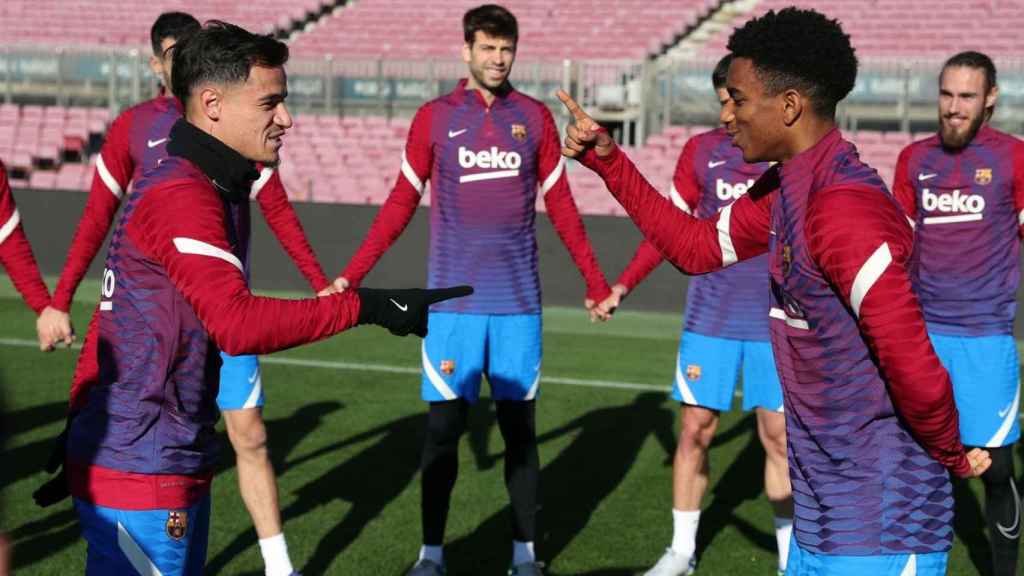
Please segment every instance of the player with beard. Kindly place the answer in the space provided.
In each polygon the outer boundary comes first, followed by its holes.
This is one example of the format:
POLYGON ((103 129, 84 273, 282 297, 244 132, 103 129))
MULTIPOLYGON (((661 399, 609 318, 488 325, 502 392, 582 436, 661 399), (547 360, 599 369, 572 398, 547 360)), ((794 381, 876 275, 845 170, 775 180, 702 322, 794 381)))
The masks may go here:
POLYGON ((441 304, 430 309, 429 334, 422 349, 422 398, 430 404, 421 462, 423 547, 409 576, 431 576, 444 573, 443 541, 451 493, 458 474, 458 442, 467 425, 468 405, 478 399, 482 375, 486 375, 496 406, 497 421, 505 443, 505 478, 511 502, 513 535, 511 575, 527 576, 542 572, 534 551, 538 489, 539 461, 535 431, 535 401, 539 390, 542 342, 540 289, 535 231, 537 193, 543 197, 548 215, 586 282, 586 305, 592 309, 611 292, 595 258, 569 188, 555 123, 546 105, 514 89, 508 80, 515 58, 519 30, 514 15, 499 5, 483 5, 465 12, 463 57, 470 75, 450 93, 421 106, 412 122, 399 177, 361 246, 334 285, 340 289, 357 286, 411 220, 429 179, 432 197, 428 284, 432 286, 472 280, 476 293, 458 303, 441 304))
POLYGON ((1013 334, 1019 278, 1019 240, 1024 231, 1024 142, 987 125, 996 105, 998 90, 995 65, 987 55, 970 51, 957 54, 946 62, 939 77, 939 133, 907 146, 900 154, 892 188, 915 229, 915 248, 920 264, 912 278, 924 312, 928 332, 938 356, 951 375, 964 445, 987 448, 993 465, 981 478, 986 489, 985 513, 995 574, 999 576, 1015 574, 1020 536, 1020 495, 1014 480, 1012 448, 1019 438, 1019 361, 1013 334))

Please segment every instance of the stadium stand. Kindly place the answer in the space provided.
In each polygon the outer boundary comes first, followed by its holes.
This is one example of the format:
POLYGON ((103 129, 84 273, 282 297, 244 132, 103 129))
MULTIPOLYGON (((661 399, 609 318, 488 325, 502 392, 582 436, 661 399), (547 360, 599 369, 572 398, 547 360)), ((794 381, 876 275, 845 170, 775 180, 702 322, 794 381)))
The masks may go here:
POLYGON ((259 32, 289 31, 318 17, 324 12, 327 2, 320 0, 292 0, 284 3, 273 0, 212 0, 201 5, 185 0, 161 0, 156 2, 147 0, 4 0, 0 5, 0 37, 4 38, 5 44, 40 45, 127 46, 144 48, 149 45, 148 31, 154 20, 162 11, 181 10, 199 13, 205 18, 227 20, 259 32))
MULTIPOLYGON (((378 116, 352 117, 300 114, 286 137, 286 145, 282 150, 282 176, 292 200, 331 203, 360 204, 381 204, 386 199, 396 176, 409 125, 409 119, 378 116)), ((108 110, 99 108, 23 106, 0 104, 0 156, 8 166, 14 186, 46 189, 89 190, 96 155, 89 153, 88 143, 95 140, 105 132, 109 118, 108 110)), ((688 137, 710 128, 704 126, 669 126, 664 131, 650 136, 642 147, 626 149, 641 171, 658 189, 668 190, 679 152, 688 137)), ((895 132, 858 131, 848 134, 870 164, 879 170, 886 182, 890 182, 898 153, 910 140, 926 136, 895 132)), ((577 203, 584 214, 622 215, 623 211, 594 174, 570 162, 569 175, 577 203)))
MULTIPOLYGON (((1019 56, 1024 47, 1018 31, 1024 26, 1024 12, 1019 1, 1008 0, 980 0, 949 9, 970 17, 950 18, 947 9, 938 10, 935 2, 924 0, 912 0, 896 2, 871 1, 853 2, 846 0, 809 0, 798 3, 803 7, 814 8, 841 21, 861 56, 893 58, 927 56, 948 57, 952 48, 980 50, 994 56, 1019 56)), ((722 54, 733 26, 772 9, 778 10, 794 4, 791 0, 764 0, 759 2, 745 2, 752 10, 744 14, 736 14, 733 21, 704 45, 703 53, 713 55, 722 54)))
MULTIPOLYGON (((657 53, 718 6, 718 0, 620 0, 595 9, 595 3, 590 0, 566 0, 556 3, 545 0, 512 0, 503 3, 518 16, 521 34, 519 57, 534 60, 562 59, 567 57, 597 59, 641 58, 657 53)), ((328 54, 364 57, 413 58, 457 58, 463 41, 459 22, 465 10, 480 3, 472 0, 425 3, 419 0, 363 0, 335 10, 334 17, 325 19, 309 31, 294 38, 292 44, 295 56, 322 56, 328 54)))
MULTIPOLYGON (((269 0, 212 0, 201 7, 187 0, 7 0, 0 2, 0 32, 10 46, 131 46, 148 53, 146 31, 159 11, 182 9, 233 21, 253 29, 291 35, 296 99, 302 97, 302 85, 322 81, 326 55, 342 55, 330 70, 348 84, 334 83, 336 92, 354 102, 372 87, 363 115, 340 115, 328 106, 324 114, 298 114, 283 151, 282 176, 293 200, 330 203, 381 204, 394 182, 409 123, 405 117, 432 91, 423 86, 401 96, 404 108, 386 109, 373 99, 384 82, 421 78, 425 62, 450 64, 453 79, 465 73, 457 54, 462 42, 459 18, 476 0, 454 0, 424 3, 419 0, 298 0, 283 4, 269 0), (315 61, 312 73, 302 67, 315 61)), ((575 79, 598 108, 614 90, 621 105, 629 88, 643 89, 638 75, 626 82, 622 66, 633 65, 638 71, 653 58, 713 61, 721 53, 731 28, 754 15, 791 4, 788 0, 620 0, 603 2, 596 11, 592 0, 509 0, 506 4, 518 15, 522 32, 519 72, 544 93, 563 82, 561 59, 571 57, 589 64, 575 79), (679 50, 681 37, 690 48, 679 50), (528 70, 530 62, 544 65, 528 70)), ((998 55, 1019 57, 1024 45, 1012 31, 1024 27, 1024 14, 1016 1, 980 0, 972 4, 972 19, 949 22, 922 0, 904 2, 813 0, 804 3, 839 18, 851 32, 860 53, 870 58, 934 59, 947 56, 951 46, 977 47, 998 55)), ((0 104, 0 151, 15 186, 83 190, 90 186, 95 153, 111 119, 109 108, 0 104)), ((647 135, 642 146, 628 149, 641 170, 657 188, 667 190, 679 150, 688 137, 707 128, 703 126, 669 126, 647 135)), ((915 137, 908 132, 859 130, 848 133, 866 159, 890 182, 898 151, 915 137)), ((595 175, 570 162, 569 175, 580 208, 586 214, 623 214, 595 175)), ((696 66, 671 70, 672 82, 687 82, 676 105, 690 109, 705 97, 707 69, 696 66)), ((935 116, 930 80, 907 95, 929 121, 935 116)), ((890 112, 899 109, 878 81, 859 100, 890 112)), ((685 123, 713 122, 714 111, 705 117, 690 117, 685 123)), ((147 93, 136 85, 137 98, 147 93)), ((111 108, 125 105, 123 96, 111 108)))

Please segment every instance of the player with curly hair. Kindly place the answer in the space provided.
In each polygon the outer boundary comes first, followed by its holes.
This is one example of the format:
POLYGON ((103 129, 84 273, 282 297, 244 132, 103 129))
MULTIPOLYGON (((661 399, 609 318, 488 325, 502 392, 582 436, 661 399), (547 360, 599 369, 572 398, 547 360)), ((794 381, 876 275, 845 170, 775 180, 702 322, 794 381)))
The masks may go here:
POLYGON ((727 44, 734 57, 726 79, 730 98, 720 117, 747 162, 776 161, 748 194, 709 218, 697 219, 679 210, 649 184, 614 142, 566 93, 560 95, 575 117, 562 150, 598 173, 644 234, 667 259, 687 273, 706 273, 767 252, 769 256, 771 338, 784 394, 789 467, 795 507, 794 528, 786 575, 944 575, 952 539, 953 501, 949 473, 964 477, 979 476, 992 464, 984 449, 964 450, 950 378, 933 350, 917 298, 911 286, 914 235, 903 212, 876 172, 860 160, 856 148, 843 139, 834 121, 835 107, 853 88, 858 68, 855 53, 839 23, 815 11, 789 8, 757 17, 735 31, 727 44))

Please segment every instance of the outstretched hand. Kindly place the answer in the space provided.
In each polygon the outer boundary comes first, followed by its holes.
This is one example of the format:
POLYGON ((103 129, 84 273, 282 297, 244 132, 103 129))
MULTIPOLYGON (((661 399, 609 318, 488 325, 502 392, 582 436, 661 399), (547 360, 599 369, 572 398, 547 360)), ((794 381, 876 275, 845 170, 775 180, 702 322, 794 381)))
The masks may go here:
POLYGON ((606 130, 602 127, 579 106, 570 95, 559 89, 556 95, 573 117, 574 122, 566 128, 566 136, 562 150, 563 155, 570 158, 580 158, 588 149, 593 148, 598 156, 606 156, 611 153, 615 146, 614 141, 606 130))
POLYGON ((470 285, 435 289, 378 289, 360 288, 356 290, 361 300, 358 324, 375 324, 386 328, 394 335, 405 336, 411 333, 423 337, 427 335, 427 323, 429 307, 433 304, 447 300, 471 295, 474 291, 470 285))

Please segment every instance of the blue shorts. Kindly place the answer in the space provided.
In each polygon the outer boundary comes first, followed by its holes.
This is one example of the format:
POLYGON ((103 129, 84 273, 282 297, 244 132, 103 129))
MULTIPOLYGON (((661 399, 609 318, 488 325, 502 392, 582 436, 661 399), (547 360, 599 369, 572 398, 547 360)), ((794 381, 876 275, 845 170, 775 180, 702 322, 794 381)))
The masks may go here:
POLYGON ((496 400, 534 400, 538 392, 542 351, 542 323, 540 314, 512 315, 498 315, 443 313, 431 313, 428 319, 428 333, 422 344, 422 399, 429 402, 450 400, 461 398, 474 403, 479 399, 481 375, 485 375, 491 387, 492 398, 496 400))
POLYGON ((1016 442, 1020 435, 1018 412, 1020 399, 1019 364, 1016 343, 1011 335, 971 337, 943 335, 929 332, 930 339, 939 358, 949 373, 952 380, 955 400, 958 409, 961 438, 964 445, 982 447, 1002 447, 1016 442))
POLYGON ((210 496, 208 495, 188 508, 181 510, 122 510, 98 506, 76 498, 74 504, 79 517, 82 533, 87 543, 86 576, 116 576, 161 574, 165 576, 201 576, 206 561, 210 514, 210 496))
POLYGON ((948 552, 939 552, 919 554, 903 554, 868 556, 852 556, 819 554, 800 548, 795 537, 790 542, 785 576, 945 576, 948 558, 948 552))
POLYGON ((681 339, 672 396, 678 402, 726 412, 732 406, 735 387, 742 368, 743 384, 743 410, 749 410, 759 407, 772 411, 783 412, 783 396, 771 345, 769 341, 738 340, 706 336, 690 332, 684 332, 681 339))
POLYGON ((220 411, 236 410, 263 406, 264 400, 258 356, 252 355, 231 356, 221 351, 222 364, 220 372, 220 378, 219 389, 216 401, 220 411))

